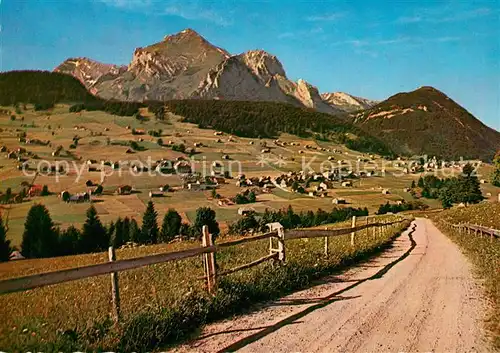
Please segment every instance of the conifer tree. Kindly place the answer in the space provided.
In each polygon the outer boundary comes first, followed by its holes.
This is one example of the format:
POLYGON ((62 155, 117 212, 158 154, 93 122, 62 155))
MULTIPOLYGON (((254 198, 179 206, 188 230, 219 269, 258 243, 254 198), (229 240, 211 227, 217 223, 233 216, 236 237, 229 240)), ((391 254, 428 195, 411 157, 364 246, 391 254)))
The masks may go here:
POLYGON ((155 210, 153 201, 149 201, 146 208, 145 212, 143 216, 143 220, 141 232, 141 243, 153 244, 157 243, 159 231, 158 227, 157 218, 157 213, 155 210))
POLYGON ((80 249, 82 253, 86 253, 97 252, 105 250, 108 246, 109 242, 108 234, 106 229, 101 222, 97 214, 95 207, 92 204, 87 211, 87 218, 83 226, 82 232, 80 240, 80 249))
POLYGON ((25 226, 22 243, 22 253, 24 257, 31 258, 51 257, 57 255, 58 236, 47 208, 41 204, 35 204, 30 208, 25 222, 25 226))
POLYGON ((7 231, 2 218, 0 214, 0 262, 7 261, 8 261, 11 253, 12 249, 10 245, 10 240, 7 239, 6 236, 7 231))

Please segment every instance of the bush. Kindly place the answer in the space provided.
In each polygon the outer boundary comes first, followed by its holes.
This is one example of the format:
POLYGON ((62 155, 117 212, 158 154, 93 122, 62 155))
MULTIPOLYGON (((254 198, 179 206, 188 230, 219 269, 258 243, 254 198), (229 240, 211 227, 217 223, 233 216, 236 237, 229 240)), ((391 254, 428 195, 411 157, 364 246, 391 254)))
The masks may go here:
POLYGON ((64 256, 78 254, 80 249, 79 250, 79 245, 80 231, 76 228, 74 226, 70 226, 64 231, 60 233, 58 245, 58 249, 57 256, 64 256))
POLYGON ((182 220, 181 216, 173 209, 168 209, 168 210, 164 217, 162 226, 160 234, 160 242, 168 242, 174 239, 174 237, 180 234, 180 231, 182 220))
POLYGON ((194 225, 194 229, 195 233, 194 236, 201 239, 202 231, 202 227, 207 224, 209 233, 216 237, 217 237, 220 232, 219 225, 216 219, 216 215, 215 211, 208 207, 202 207, 197 209, 196 214, 196 219, 194 225))
POLYGON ((70 112, 77 113, 83 111, 85 109, 85 105, 83 104, 77 104, 70 106, 69 111, 70 112))

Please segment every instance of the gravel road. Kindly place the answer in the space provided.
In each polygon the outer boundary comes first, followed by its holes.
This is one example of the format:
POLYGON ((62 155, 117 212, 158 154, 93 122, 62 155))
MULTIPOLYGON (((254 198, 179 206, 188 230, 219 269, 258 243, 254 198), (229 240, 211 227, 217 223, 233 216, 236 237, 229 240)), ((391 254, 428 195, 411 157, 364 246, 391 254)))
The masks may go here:
POLYGON ((471 266, 458 248, 427 219, 418 218, 409 230, 396 240, 393 247, 374 259, 350 269, 343 274, 325 278, 313 287, 293 294, 267 304, 252 313, 207 326, 198 339, 175 349, 178 352, 334 352, 488 352, 487 345, 482 336, 482 322, 485 304, 481 297, 479 288, 471 273, 471 266))

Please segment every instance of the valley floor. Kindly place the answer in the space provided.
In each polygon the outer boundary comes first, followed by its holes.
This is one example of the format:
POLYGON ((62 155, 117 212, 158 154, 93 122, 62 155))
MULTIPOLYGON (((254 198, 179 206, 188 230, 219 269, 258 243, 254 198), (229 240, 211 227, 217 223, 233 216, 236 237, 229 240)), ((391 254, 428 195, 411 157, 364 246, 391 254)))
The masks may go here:
POLYGON ((175 351, 220 352, 239 350, 249 352, 289 352, 293 351, 312 352, 427 352, 484 352, 488 351, 482 327, 486 305, 481 296, 481 291, 471 272, 471 266, 455 244, 444 235, 428 219, 418 218, 406 232, 394 242, 394 246, 375 259, 357 266, 340 275, 327 277, 316 286, 269 303, 256 312, 211 325, 205 328, 198 339, 176 349, 175 351))

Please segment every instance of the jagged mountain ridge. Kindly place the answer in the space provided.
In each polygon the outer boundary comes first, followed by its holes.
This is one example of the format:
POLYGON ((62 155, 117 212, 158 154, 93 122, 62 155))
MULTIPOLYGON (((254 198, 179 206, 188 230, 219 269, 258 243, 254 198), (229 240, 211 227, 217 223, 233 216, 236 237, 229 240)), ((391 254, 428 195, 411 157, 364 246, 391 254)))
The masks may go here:
MULTIPOLYGON (((341 111, 352 111, 354 105, 340 100, 333 101, 322 97, 316 87, 302 80, 295 82, 288 79, 282 64, 277 57, 262 50, 251 50, 241 54, 233 55, 209 42, 192 29, 186 29, 176 34, 167 36, 161 42, 135 50, 132 60, 128 66, 105 64, 86 58, 71 58, 59 65, 54 71, 72 75, 77 78, 93 93, 103 98, 130 101, 185 99, 194 98, 284 102, 307 107, 328 113, 337 113, 341 111)), ((360 99, 359 108, 370 106, 370 100, 360 99)))
POLYGON ((487 161, 500 149, 500 133, 485 125, 457 103, 440 91, 432 87, 425 86, 413 91, 396 94, 371 108, 361 112, 350 114, 351 121, 356 125, 376 136, 386 143, 397 153, 422 155, 439 156, 445 158, 480 158, 487 161))
POLYGON ((333 106, 342 106, 344 111, 354 112, 355 111, 368 109, 374 106, 380 102, 368 99, 354 96, 343 92, 335 92, 331 93, 325 93, 321 94, 322 99, 326 102, 333 106))

